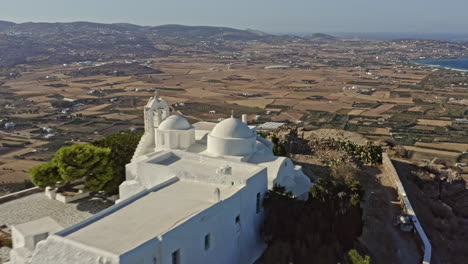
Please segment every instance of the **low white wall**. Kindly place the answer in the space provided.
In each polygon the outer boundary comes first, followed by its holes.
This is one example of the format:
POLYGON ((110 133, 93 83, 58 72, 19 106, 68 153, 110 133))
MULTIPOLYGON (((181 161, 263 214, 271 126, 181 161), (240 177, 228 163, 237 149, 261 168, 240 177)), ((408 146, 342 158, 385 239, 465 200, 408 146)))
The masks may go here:
POLYGON ((66 196, 61 193, 56 193, 55 198, 55 200, 59 201, 63 203, 68 203, 81 199, 85 198, 89 196, 89 193, 87 192, 83 192, 85 193, 80 193, 70 196, 66 196))
POLYGON ((31 188, 17 192, 5 195, 0 197, 0 203, 6 202, 9 201, 23 197, 40 191, 40 188, 38 187, 35 187, 31 188))

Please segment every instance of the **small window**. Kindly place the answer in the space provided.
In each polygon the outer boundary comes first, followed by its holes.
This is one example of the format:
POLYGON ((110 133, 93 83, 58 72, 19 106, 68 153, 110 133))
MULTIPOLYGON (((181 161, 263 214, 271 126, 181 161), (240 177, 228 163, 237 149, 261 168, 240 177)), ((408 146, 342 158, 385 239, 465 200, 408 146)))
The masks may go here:
POLYGON ((180 251, 179 249, 175 251, 172 254, 172 264, 180 264, 180 251))
POLYGON ((207 234, 205 237, 204 243, 205 247, 205 250, 208 250, 210 248, 211 244, 211 239, 210 234, 207 234))
POLYGON ((240 215, 239 215, 237 216, 236 216, 235 220, 236 224, 239 224, 240 222, 240 215))
POLYGON ((260 201, 261 196, 260 193, 257 193, 256 200, 256 213, 259 213, 261 208, 260 201))

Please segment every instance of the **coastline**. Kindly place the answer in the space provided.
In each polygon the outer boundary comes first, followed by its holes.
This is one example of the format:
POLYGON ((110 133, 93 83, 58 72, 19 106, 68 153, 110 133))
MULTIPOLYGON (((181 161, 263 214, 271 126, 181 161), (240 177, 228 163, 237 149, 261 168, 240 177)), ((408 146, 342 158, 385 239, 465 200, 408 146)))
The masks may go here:
POLYGON ((467 68, 460 68, 449 66, 442 65, 438 64, 431 63, 429 62, 434 62, 438 60, 439 59, 435 59, 433 60, 411 60, 410 62, 415 64, 427 66, 435 68, 440 68, 447 69, 451 70, 464 72, 468 72, 468 59, 440 59, 440 61, 457 60, 466 60, 467 62, 467 68))

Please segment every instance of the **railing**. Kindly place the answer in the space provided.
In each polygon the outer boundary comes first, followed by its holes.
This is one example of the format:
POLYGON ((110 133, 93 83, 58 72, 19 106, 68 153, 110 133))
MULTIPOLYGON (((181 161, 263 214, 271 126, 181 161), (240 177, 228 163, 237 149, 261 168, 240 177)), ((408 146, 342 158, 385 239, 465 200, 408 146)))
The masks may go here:
POLYGON ((37 187, 33 187, 33 188, 26 189, 18 192, 13 193, 3 196, 0 197, 0 204, 5 202, 10 201, 15 199, 20 198, 33 193, 39 192, 41 189, 37 187))
POLYGON ((382 158, 384 167, 394 180, 396 184, 398 193, 406 208, 408 215, 410 215, 417 232, 423 244, 424 249, 423 264, 430 264, 432 251, 432 247, 429 240, 424 231, 418 219, 408 198, 402 183, 398 174, 392 163, 391 159, 388 157, 387 153, 383 153, 383 157, 382 158))

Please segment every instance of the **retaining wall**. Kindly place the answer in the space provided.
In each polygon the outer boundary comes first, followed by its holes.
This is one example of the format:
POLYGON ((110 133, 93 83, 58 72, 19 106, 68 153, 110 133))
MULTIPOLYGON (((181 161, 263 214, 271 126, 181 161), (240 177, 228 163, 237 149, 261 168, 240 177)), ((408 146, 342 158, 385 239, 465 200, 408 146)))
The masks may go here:
POLYGON ((410 215, 412 219, 414 225, 421 241, 424 249, 423 264, 430 264, 432 251, 432 247, 429 240, 426 235, 418 219, 408 198, 405 190, 398 174, 391 160, 388 156, 387 153, 383 153, 382 162, 383 160, 383 165, 388 174, 390 175, 396 184, 398 193, 400 200, 404 205, 406 209, 408 215, 410 215))

